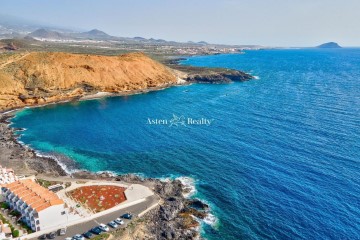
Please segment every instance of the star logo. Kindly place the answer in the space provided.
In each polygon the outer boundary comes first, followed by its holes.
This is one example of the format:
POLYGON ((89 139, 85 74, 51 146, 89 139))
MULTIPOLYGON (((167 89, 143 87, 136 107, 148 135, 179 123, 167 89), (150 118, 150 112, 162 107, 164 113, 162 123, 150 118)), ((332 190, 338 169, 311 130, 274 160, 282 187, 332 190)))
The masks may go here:
POLYGON ((182 116, 179 117, 174 114, 173 113, 173 117, 170 121, 170 123, 169 127, 176 126, 176 127, 181 126, 186 126, 185 123, 185 118, 186 117, 182 116))

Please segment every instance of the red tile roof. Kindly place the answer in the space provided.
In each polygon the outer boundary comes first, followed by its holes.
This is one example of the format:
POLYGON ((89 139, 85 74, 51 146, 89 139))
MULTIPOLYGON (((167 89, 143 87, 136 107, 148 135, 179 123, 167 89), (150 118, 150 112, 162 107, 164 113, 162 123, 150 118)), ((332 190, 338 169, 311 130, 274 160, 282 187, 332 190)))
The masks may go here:
POLYGON ((26 180, 21 180, 8 184, 3 185, 3 187, 7 188, 15 195, 33 209, 39 212, 49 207, 56 205, 64 204, 64 201, 59 198, 56 194, 41 186, 30 179, 24 179, 26 180))

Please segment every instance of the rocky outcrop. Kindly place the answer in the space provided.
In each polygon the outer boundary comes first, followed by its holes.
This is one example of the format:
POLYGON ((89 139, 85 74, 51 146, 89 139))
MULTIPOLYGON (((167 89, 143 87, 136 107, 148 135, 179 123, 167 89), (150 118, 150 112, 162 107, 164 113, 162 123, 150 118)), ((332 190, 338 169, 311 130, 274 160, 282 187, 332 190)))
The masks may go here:
POLYGON ((244 72, 236 70, 223 68, 213 68, 199 67, 184 65, 180 65, 178 61, 184 60, 184 58, 179 58, 175 59, 171 59, 165 62, 166 65, 177 71, 181 78, 191 83, 202 83, 219 84, 230 83, 236 81, 247 81, 255 78, 254 77, 244 72))
POLYGON ((180 181, 176 180, 164 182, 157 180, 155 183, 155 192, 163 199, 163 203, 158 208, 153 210, 151 214, 148 214, 145 218, 147 231, 149 235, 154 236, 154 239, 159 239, 163 240, 168 239, 199 239, 199 234, 198 230, 199 224, 196 218, 204 219, 207 215, 206 210, 197 209, 191 206, 192 200, 187 199, 182 195, 184 192, 184 188, 180 181))
POLYGON ((0 42, 0 50, 3 49, 9 51, 14 51, 19 49, 19 47, 15 45, 16 44, 12 42, 8 43, 5 44, 0 42))
POLYGON ((67 100, 98 92, 109 92, 114 93, 136 91, 152 88, 162 87, 176 83, 177 79, 173 72, 165 66, 153 60, 142 53, 133 53, 116 56, 103 56, 60 53, 37 52, 14 55, 5 59, 0 59, 0 111, 7 109, 26 106, 67 100))
POLYGON ((254 78, 250 75, 240 71, 227 69, 223 69, 223 70, 214 71, 210 71, 207 73, 197 74, 199 73, 192 74, 188 74, 187 78, 185 80, 189 82, 202 83, 208 83, 217 84, 226 83, 230 83, 234 81, 246 81, 254 78))
POLYGON ((170 221, 176 218, 181 210, 184 208, 184 203, 182 200, 182 199, 174 197, 169 197, 169 198, 165 200, 165 205, 164 203, 161 207, 160 205, 160 210, 159 214, 161 219, 166 221, 170 221))

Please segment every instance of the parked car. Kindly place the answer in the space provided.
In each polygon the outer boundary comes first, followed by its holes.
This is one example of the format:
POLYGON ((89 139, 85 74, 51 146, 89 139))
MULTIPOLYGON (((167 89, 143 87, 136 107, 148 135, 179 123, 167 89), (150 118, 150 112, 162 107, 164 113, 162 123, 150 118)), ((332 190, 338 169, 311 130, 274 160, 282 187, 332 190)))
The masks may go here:
POLYGON ((132 214, 128 213, 126 213, 122 215, 121 218, 127 219, 131 220, 129 219, 132 219, 132 214))
POLYGON ((95 227, 90 230, 92 233, 93 233, 98 235, 101 234, 102 231, 99 227, 95 227))
POLYGON ((124 223, 124 221, 122 219, 118 218, 117 218, 113 221, 119 225, 123 225, 124 223))
POLYGON ((90 231, 83 233, 83 236, 86 238, 90 239, 94 236, 93 235, 90 231))
POLYGON ((99 228, 104 232, 108 232, 110 230, 108 226, 102 223, 99 225, 99 228))
POLYGON ((56 238, 56 232, 49 232, 51 233, 47 234, 47 238, 49 239, 53 239, 56 238))
POLYGON ((79 234, 76 235, 71 238, 74 240, 85 240, 84 236, 83 236, 79 234))
POLYGON ((47 238, 47 235, 45 234, 42 235, 37 238, 40 239, 42 240, 47 238))
POLYGON ((58 230, 58 235, 61 236, 65 235, 66 233, 66 228, 62 228, 58 230))
POLYGON ((118 226, 118 224, 114 221, 112 221, 108 223, 109 226, 113 228, 117 228, 118 226))

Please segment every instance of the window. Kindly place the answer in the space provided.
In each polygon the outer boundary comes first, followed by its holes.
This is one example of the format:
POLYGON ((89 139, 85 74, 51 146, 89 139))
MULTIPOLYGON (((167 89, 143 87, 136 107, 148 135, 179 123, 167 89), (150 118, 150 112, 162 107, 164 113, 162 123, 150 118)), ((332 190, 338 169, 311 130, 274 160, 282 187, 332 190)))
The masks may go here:
POLYGON ((62 214, 60 215, 65 215, 67 213, 64 211, 60 213, 62 214))
POLYGON ((36 225, 39 225, 40 223, 38 219, 36 222, 36 225))

